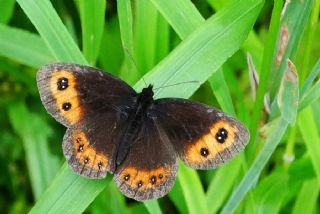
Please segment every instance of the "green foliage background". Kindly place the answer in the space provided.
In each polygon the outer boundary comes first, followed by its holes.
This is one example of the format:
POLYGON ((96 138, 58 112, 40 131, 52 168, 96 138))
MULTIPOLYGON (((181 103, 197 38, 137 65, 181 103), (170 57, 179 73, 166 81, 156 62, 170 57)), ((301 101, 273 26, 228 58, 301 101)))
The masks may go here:
POLYGON ((318 76, 320 69, 320 31, 319 18, 320 0, 267 1, 259 0, 181 0, 168 1, 158 0, 120 0, 114 1, 90 0, 0 0, 0 165, 1 169, 0 184, 0 213, 7 213, 107 213, 233 213, 319 213, 320 167, 320 115, 319 111, 320 83, 318 76), (198 81, 200 84, 188 83, 156 90, 156 97, 181 97, 194 99, 220 108, 232 115, 236 116, 250 128, 251 142, 238 157, 216 170, 204 171, 195 171, 180 164, 178 178, 172 191, 164 198, 142 203, 125 198, 111 181, 112 175, 103 180, 91 180, 75 175, 66 163, 61 150, 61 142, 65 129, 48 115, 42 106, 36 86, 35 75, 39 67, 47 63, 59 61, 93 65, 109 71, 127 81, 138 91, 146 85, 141 78, 157 87, 188 81, 198 81), (258 76, 258 87, 250 81, 249 76, 258 76))

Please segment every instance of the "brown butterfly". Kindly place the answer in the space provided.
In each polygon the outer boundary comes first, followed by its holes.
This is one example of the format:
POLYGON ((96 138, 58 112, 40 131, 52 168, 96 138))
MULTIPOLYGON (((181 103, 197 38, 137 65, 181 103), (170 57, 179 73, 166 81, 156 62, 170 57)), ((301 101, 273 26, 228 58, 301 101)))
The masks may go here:
POLYGON ((178 168, 178 159, 182 160, 186 165, 196 169, 212 169, 224 163, 240 152, 248 142, 249 135, 247 128, 234 118, 219 110, 200 103, 184 99, 172 98, 153 99, 152 84, 145 88, 139 94, 121 80, 99 69, 81 65, 61 63, 62 64, 50 64, 41 68, 37 75, 37 82, 42 102, 49 113, 59 122, 68 128, 63 140, 63 152, 69 164, 75 172, 88 178, 99 179, 106 177, 107 172, 114 174, 114 181, 125 195, 136 200, 145 200, 158 198, 167 194, 174 184, 178 168))

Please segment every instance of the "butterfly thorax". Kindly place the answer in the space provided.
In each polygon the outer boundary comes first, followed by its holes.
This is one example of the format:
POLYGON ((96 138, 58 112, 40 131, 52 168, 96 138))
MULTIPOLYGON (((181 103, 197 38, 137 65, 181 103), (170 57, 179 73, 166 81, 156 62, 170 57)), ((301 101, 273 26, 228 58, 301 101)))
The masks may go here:
POLYGON ((153 87, 154 86, 150 85, 147 87, 142 89, 141 93, 139 93, 137 99, 136 104, 128 118, 128 125, 124 135, 123 136, 117 152, 116 161, 116 168, 123 163, 128 154, 130 150, 130 147, 135 143, 139 142, 139 139, 137 139, 141 130, 141 127, 143 120, 146 116, 147 111, 153 103, 154 102, 153 97, 154 93, 153 92, 153 87))

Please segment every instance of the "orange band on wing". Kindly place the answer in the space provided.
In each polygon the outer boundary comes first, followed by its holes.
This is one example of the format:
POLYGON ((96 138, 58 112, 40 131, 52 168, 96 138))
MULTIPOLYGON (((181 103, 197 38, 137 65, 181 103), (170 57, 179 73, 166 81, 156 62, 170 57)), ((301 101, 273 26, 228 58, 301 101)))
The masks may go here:
POLYGON ((209 160, 213 160, 218 154, 218 153, 223 151, 234 143, 235 139, 235 135, 237 131, 235 126, 225 121, 215 122, 210 128, 210 131, 202 136, 195 142, 187 146, 185 151, 186 157, 186 161, 191 164, 201 164, 209 160), (227 137, 223 143, 219 142, 216 138, 217 132, 222 128, 227 131, 227 137))
POLYGON ((84 112, 84 109, 82 105, 81 107, 79 96, 76 87, 76 78, 72 72, 63 70, 58 70, 60 71, 54 71, 52 74, 50 81, 50 89, 53 96, 56 102, 56 106, 60 113, 67 121, 69 124, 73 125, 80 121, 84 112), (67 85, 68 85, 65 89, 61 90, 58 89, 58 83, 61 78, 65 78, 67 81, 67 85), (68 107, 68 111, 64 109, 63 106, 68 107))
POLYGON ((72 142, 73 140, 74 156, 80 161, 78 162, 82 165, 86 165, 93 169, 103 171, 107 168, 108 164, 108 160, 107 155, 96 152, 96 150, 91 146, 90 145, 88 139, 86 135, 83 131, 79 130, 73 130, 72 134, 73 136, 72 142))
POLYGON ((143 170, 133 167, 126 167, 119 175, 120 179, 122 179, 124 183, 133 188, 139 188, 139 190, 144 190, 148 188, 154 188, 163 184, 172 173, 172 171, 171 167, 160 167, 155 169, 149 170, 143 170))

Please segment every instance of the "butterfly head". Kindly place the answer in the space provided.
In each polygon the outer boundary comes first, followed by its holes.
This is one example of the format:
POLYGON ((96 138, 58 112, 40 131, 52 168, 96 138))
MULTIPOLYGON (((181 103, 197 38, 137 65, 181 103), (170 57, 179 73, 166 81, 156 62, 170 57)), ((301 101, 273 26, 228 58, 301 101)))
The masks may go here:
POLYGON ((144 98, 150 100, 148 99, 153 99, 154 92, 153 91, 153 85, 150 84, 148 87, 142 89, 142 93, 141 91, 140 96, 144 98))

